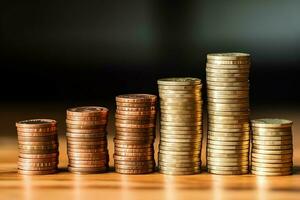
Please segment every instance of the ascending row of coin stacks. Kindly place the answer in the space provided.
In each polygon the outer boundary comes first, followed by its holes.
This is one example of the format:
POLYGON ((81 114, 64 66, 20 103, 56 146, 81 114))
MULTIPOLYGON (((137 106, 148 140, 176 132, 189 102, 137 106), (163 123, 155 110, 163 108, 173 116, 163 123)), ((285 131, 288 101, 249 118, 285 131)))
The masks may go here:
POLYGON ((16 125, 18 134, 19 154, 18 167, 18 171, 20 174, 37 175, 56 173, 57 172, 58 158, 59 153, 58 152, 57 124, 56 120, 47 119, 33 119, 17 122, 16 125))
POLYGON ((161 113, 160 124, 159 164, 159 171, 164 174, 177 175, 185 175, 199 173, 201 172, 201 157, 202 135, 202 109, 201 86, 202 88, 201 80, 196 78, 166 78, 164 79, 159 79, 158 83, 161 113))
POLYGON ((116 101, 117 107, 115 115, 115 124, 116 132, 114 142, 114 164, 116 172, 124 174, 141 174, 153 172, 155 168, 154 153, 154 146, 156 123, 156 106, 157 98, 155 95, 145 94, 130 94, 126 95, 120 95, 116 97, 116 101))
POLYGON ((292 121, 281 119, 259 119, 257 120, 252 120, 252 152, 251 157, 252 163, 251 172, 256 175, 273 176, 287 175, 292 174, 293 160, 293 150, 292 125, 292 121))
POLYGON ((87 106, 89 107, 80 107, 67 109, 67 115, 66 120, 67 130, 66 134, 67 138, 67 151, 69 160, 69 164, 68 168, 71 172, 80 174, 95 173, 106 172, 108 169, 109 158, 107 146, 107 135, 106 128, 108 120, 108 115, 109 109, 102 107, 87 106))
POLYGON ((207 168, 209 173, 228 175, 248 174, 249 154, 249 145, 250 137, 249 132, 250 128, 249 121, 249 85, 250 55, 242 53, 224 53, 222 54, 207 54, 207 61, 206 69, 207 89, 208 113, 208 131, 207 154, 207 168))

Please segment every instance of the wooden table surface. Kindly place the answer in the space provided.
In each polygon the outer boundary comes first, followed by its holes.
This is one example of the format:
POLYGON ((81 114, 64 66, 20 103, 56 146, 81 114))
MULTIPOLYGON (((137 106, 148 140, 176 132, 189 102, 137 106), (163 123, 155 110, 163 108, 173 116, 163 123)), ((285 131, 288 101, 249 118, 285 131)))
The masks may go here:
MULTIPOLYGON (((43 117, 51 117, 57 119, 62 122, 64 121, 64 112, 59 109, 53 109, 50 107, 45 107, 43 112, 39 108, 32 112, 19 112, 16 107, 14 111, 10 112, 6 111, 11 107, 7 107, 2 109, 0 127, 2 132, 0 136, 0 199, 18 200, 23 199, 76 199, 126 199, 130 200, 139 199, 145 200, 166 199, 231 199, 300 199, 300 156, 300 136, 298 133, 300 130, 300 114, 299 109, 278 109, 275 113, 273 107, 265 108, 253 113, 252 117, 281 117, 293 120, 294 122, 293 130, 294 134, 294 174, 290 176, 274 177, 263 177, 251 175, 235 176, 228 176, 212 175, 205 172, 197 175, 183 176, 169 176, 156 173, 145 175, 120 175, 112 171, 104 174, 82 175, 76 175, 66 171, 67 162, 66 149, 66 142, 63 136, 63 124, 59 133, 63 137, 60 137, 60 173, 52 175, 36 176, 24 176, 17 174, 17 159, 18 155, 16 133, 14 126, 14 122, 18 120, 30 118, 38 116, 43 117)), ((113 143, 112 140, 113 136, 109 136, 109 147, 112 166, 113 143)), ((109 132, 113 132, 112 122, 109 128, 109 132)), ((202 158, 205 162, 205 151, 203 151, 202 158)))

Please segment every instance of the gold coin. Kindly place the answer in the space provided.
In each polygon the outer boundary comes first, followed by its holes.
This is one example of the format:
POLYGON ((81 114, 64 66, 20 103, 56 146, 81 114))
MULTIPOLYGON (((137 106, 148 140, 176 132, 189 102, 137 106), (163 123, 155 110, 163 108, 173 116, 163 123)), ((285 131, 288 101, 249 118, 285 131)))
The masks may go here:
POLYGON ((227 60, 231 61, 234 60, 244 60, 249 61, 250 59, 250 54, 246 53, 238 53, 235 52, 231 53, 213 53, 207 54, 207 59, 210 60, 218 60, 222 61, 227 60))
POLYGON ((208 66, 206 68, 206 72, 212 73, 223 74, 239 74, 239 73, 243 74, 248 73, 250 72, 250 68, 232 69, 224 69, 212 68, 208 66))
POLYGON ((216 162, 233 163, 248 162, 249 158, 248 160, 248 157, 236 158, 229 158, 215 157, 211 157, 207 156, 207 160, 209 161, 216 162))
POLYGON ((264 150, 284 150, 293 149, 293 145, 282 145, 270 146, 266 146, 262 145, 252 144, 252 148, 254 148, 264 150))
POLYGON ((228 87, 230 86, 225 87, 227 86, 223 87, 225 86, 219 86, 209 85, 208 83, 207 88, 209 90, 225 91, 249 91, 249 86, 236 86, 234 87, 235 86, 228 87))
POLYGON ((209 123, 209 127, 224 129, 239 129, 248 131, 250 127, 249 128, 249 123, 232 124, 229 125, 225 124, 219 124, 209 123))
POLYGON ((243 78, 247 79, 245 78, 249 79, 249 74, 248 72, 244 73, 220 73, 210 72, 206 70, 206 76, 209 77, 224 78, 243 78))
POLYGON ((159 95, 161 99, 170 98, 176 98, 174 99, 180 98, 195 99, 200 99, 203 97, 199 94, 178 94, 162 93, 160 91, 159 95))
POLYGON ((202 118, 201 117, 199 118, 193 119, 177 118, 171 118, 161 117, 161 121, 167 122, 180 123, 195 123, 202 122, 202 118))
POLYGON ((166 78, 158 79, 157 83, 159 84, 157 85, 165 85, 170 86, 174 85, 178 86, 182 85, 181 86, 200 85, 201 83, 201 79, 197 78, 189 77, 173 77, 171 78, 166 78))
POLYGON ((238 112, 222 111, 214 111, 208 110, 209 117, 210 115, 221 116, 225 117, 230 116, 249 116, 249 111, 238 112))
POLYGON ((249 103, 249 98, 245 98, 241 99, 243 98, 233 99, 234 98, 230 99, 214 98, 209 98, 206 100, 210 103, 219 103, 228 104, 243 103, 249 103))
POLYGON ((159 155, 158 153, 159 160, 166 162, 172 162, 183 163, 187 162, 200 161, 200 154, 184 155, 175 155, 163 154, 159 152, 159 155))
POLYGON ((250 128, 221 128, 215 127, 209 124, 208 130, 210 131, 217 132, 246 132, 250 130, 250 128))
POLYGON ((226 154, 242 153, 246 153, 249 152, 249 149, 238 149, 226 150, 222 150, 207 148, 207 152, 213 153, 226 154))
POLYGON ((239 99, 248 98, 249 96, 249 94, 228 94, 224 95, 208 92, 207 93, 207 97, 210 98, 215 98, 230 99, 239 99))
POLYGON ((228 107, 224 107, 216 106, 208 105, 207 108, 211 111, 221 111, 228 112, 226 111, 233 112, 245 112, 249 111, 249 107, 231 107, 233 108, 228 107))
POLYGON ((201 154, 200 150, 198 151, 192 151, 194 152, 188 151, 171 151, 160 149, 159 152, 161 154, 165 154, 178 156, 183 155, 183 156, 187 155, 191 155, 196 156, 194 155, 199 155, 201 154))
POLYGON ((284 150, 268 150, 260 149, 252 148, 252 152, 255 153, 262 154, 273 155, 288 154, 292 154, 293 152, 293 150, 292 149, 284 150))
POLYGON ((159 169, 164 170, 172 171, 181 172, 185 172, 189 171, 188 172, 192 171, 192 172, 196 170, 200 170, 201 166, 185 167, 177 168, 179 167, 169 167, 168 165, 168 167, 161 165, 159 165, 159 169))
POLYGON ((191 175, 201 173, 201 169, 199 167, 199 169, 192 171, 183 171, 185 172, 177 171, 172 171, 168 169, 169 170, 159 169, 159 173, 165 174, 168 175, 176 175, 174 176, 179 175, 191 175))
POLYGON ((208 172, 213 174, 224 175, 240 175, 247 174, 249 173, 248 169, 240 170, 229 171, 209 169, 207 169, 208 172))
POLYGON ((158 89, 167 90, 178 91, 176 90, 183 91, 190 91, 201 90, 202 86, 203 85, 197 84, 199 85, 185 85, 187 86, 183 85, 158 85, 158 89))
POLYGON ((185 106, 167 106, 161 105, 160 108, 164 110, 185 110, 196 111, 194 110, 201 111, 202 109, 202 105, 198 104, 200 105, 193 105, 189 106, 191 105, 185 106))
POLYGON ((258 140, 267 141, 271 141, 286 140, 292 140, 292 136, 291 135, 285 136, 268 136, 270 137, 266 136, 267 137, 263 136, 257 136, 253 135, 253 140, 258 140))
POLYGON ((265 131, 265 132, 263 131, 261 132, 253 130, 253 127, 252 129, 252 133, 254 136, 273 137, 288 136, 292 136, 292 132, 288 131, 284 132, 269 132, 265 131))
POLYGON ((214 145, 220 145, 233 146, 248 145, 249 145, 250 141, 249 140, 241 141, 221 141, 209 139, 208 138, 207 143, 213 146, 214 145))
POLYGON ((167 118, 182 119, 193 119, 200 118, 202 117, 202 113, 200 112, 194 112, 196 113, 184 114, 175 114, 161 113, 161 118, 167 118))
POLYGON ((188 163, 178 163, 170 162, 172 163, 160 161, 159 164, 159 166, 169 167, 180 168, 192 167, 197 166, 201 166, 201 161, 194 162, 188 163))
POLYGON ((252 166, 251 169, 255 171, 271 172, 285 172, 292 171, 292 167, 283 167, 277 168, 269 167, 271 168, 263 167, 252 166))
POLYGON ((251 170, 251 173, 255 175, 266 176, 282 176, 291 175, 292 173, 292 171, 282 172, 269 172, 259 171, 251 170))
POLYGON ((293 165, 293 163, 292 162, 286 163, 280 163, 274 164, 264 163, 252 162, 252 166, 254 166, 262 168, 283 168, 292 167, 293 165))
POLYGON ((251 161, 257 163, 272 164, 279 164, 288 163, 292 163, 292 158, 282 159, 265 159, 265 158, 263 159, 259 158, 251 157, 251 161))
POLYGON ((160 111, 162 115, 170 114, 179 115, 196 115, 201 116, 202 114, 202 109, 188 110, 177 110, 165 109, 161 108, 160 111))
POLYGON ((191 145, 191 147, 177 147, 176 145, 174 146, 169 146, 159 145, 159 151, 163 150, 166 151, 176 151, 174 152, 180 151, 178 152, 185 151, 201 151, 201 145, 191 145))
POLYGON ((202 125, 202 124, 201 120, 200 122, 174 122, 160 121, 160 124, 164 126, 173 126, 177 127, 177 126, 181 127, 192 126, 198 126, 202 125))
POLYGON ((274 141, 265 141, 257 140, 253 140, 252 143, 254 144, 261 145, 265 145, 269 146, 270 144, 270 146, 279 145, 289 145, 293 143, 292 140, 288 140, 274 141))
POLYGON ((208 58, 207 63, 221 65, 243 65, 250 64, 250 61, 248 60, 213 60, 209 59, 208 58))
POLYGON ((273 133, 275 134, 279 132, 290 132, 290 133, 292 132, 292 128, 291 127, 281 128, 270 128, 254 127, 252 124, 252 128, 253 132, 262 133, 262 134, 265 133, 271 133, 269 134, 273 133))
POLYGON ((182 127, 178 126, 176 127, 161 125, 161 127, 160 125, 161 129, 168 131, 168 130, 175 131, 191 131, 202 130, 202 126, 198 125, 200 126, 188 126, 182 127))
POLYGON ((226 136, 224 137, 220 136, 216 136, 208 135, 208 139, 209 139, 217 141, 246 141, 250 140, 250 136, 249 135, 233 136, 226 136))
POLYGON ((265 128, 286 128, 291 127, 293 122, 289 120, 281 119, 271 119, 265 118, 267 119, 263 119, 251 120, 252 126, 260 128, 260 127, 265 128))
POLYGON ((241 115, 227 116, 223 116, 210 114, 208 117, 209 119, 216 120, 220 120, 224 121, 229 120, 247 120, 248 124, 249 122, 249 116, 247 115, 241 115))
POLYGON ((226 82, 224 83, 231 82, 244 82, 248 81, 248 77, 234 77, 230 78, 216 77, 206 76, 206 80, 210 82, 212 81, 213 82, 222 82, 220 83, 226 82))
POLYGON ((160 146, 171 147, 185 148, 189 148, 193 147, 191 148, 201 147, 202 142, 200 141, 192 143, 188 142, 184 143, 176 143, 176 144, 175 146, 173 142, 164 141, 160 141, 160 145, 159 143, 160 146))
POLYGON ((163 94, 168 95, 168 94, 173 95, 173 94, 175 95, 182 94, 186 95, 186 94, 194 96, 196 95, 201 96, 201 92, 200 88, 196 90, 197 89, 191 90, 168 90, 159 88, 159 94, 163 94))
POLYGON ((231 69, 236 70, 240 69, 241 70, 245 70, 250 69, 250 63, 248 64, 218 64, 206 63, 206 68, 221 69, 231 69))
POLYGON ((252 153, 252 155, 251 153, 252 157, 260 159, 268 159, 272 160, 275 159, 273 160, 285 159, 289 159, 293 157, 293 154, 289 153, 291 154, 274 155, 261 154, 257 153, 252 153))
POLYGON ((203 103, 203 101, 202 100, 194 101, 190 102, 192 101, 188 101, 180 102, 181 101, 173 102, 165 102, 165 101, 161 99, 160 102, 160 106, 164 106, 177 107, 177 106, 180 107, 187 107, 185 106, 194 107, 198 107, 202 105, 203 103))
POLYGON ((236 162, 227 163, 216 161, 207 161, 207 167, 209 168, 210 165, 216 166, 231 167, 244 166, 249 164, 249 162, 248 161, 244 161, 236 162))
POLYGON ((228 171, 236 171, 243 170, 247 170, 249 169, 248 165, 242 166, 229 167, 217 166, 209 165, 209 169, 212 170, 228 171))
POLYGON ((207 86, 211 86, 224 87, 249 87, 249 80, 240 81, 236 82, 218 81, 214 81, 206 80, 207 86))
POLYGON ((212 118, 211 119, 209 115, 208 122, 208 123, 215 124, 233 125, 234 124, 242 124, 249 123, 249 120, 248 119, 244 119, 228 120, 230 119, 224 120, 212 118))
POLYGON ((201 142, 202 137, 201 135, 195 138, 179 138, 181 139, 176 138, 170 139, 172 138, 168 138, 161 136, 160 139, 162 141, 178 143, 184 143, 189 142, 194 143, 192 142, 198 143, 196 142, 201 142))
POLYGON ((225 91, 211 90, 207 90, 208 95, 209 94, 216 95, 246 95, 244 96, 249 95, 249 92, 247 91, 225 91))
POLYGON ((190 139, 195 138, 193 139, 198 138, 202 138, 202 135, 200 134, 195 134, 185 135, 181 135, 169 134, 161 133, 161 137, 165 138, 176 139, 190 139))
POLYGON ((232 145, 233 146, 227 145, 209 145, 208 144, 209 148, 213 149, 224 150, 222 149, 227 150, 242 149, 248 149, 249 147, 249 145, 238 145, 240 146, 232 145))
POLYGON ((207 156, 213 157, 228 158, 232 158, 236 157, 241 158, 247 157, 248 159, 249 155, 248 152, 244 153, 243 152, 241 153, 237 152, 239 153, 215 153, 207 152, 207 156))
POLYGON ((202 134, 202 130, 185 131, 184 130, 182 131, 173 131, 161 129, 160 132, 162 134, 177 135, 183 135, 183 136, 187 135, 202 134))

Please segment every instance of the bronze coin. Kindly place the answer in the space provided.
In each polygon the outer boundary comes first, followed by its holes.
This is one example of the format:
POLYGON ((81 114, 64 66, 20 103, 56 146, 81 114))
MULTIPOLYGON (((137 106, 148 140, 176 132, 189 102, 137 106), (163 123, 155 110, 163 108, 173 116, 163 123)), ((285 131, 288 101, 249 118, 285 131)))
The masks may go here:
POLYGON ((137 169, 133 170, 131 169, 127 169, 115 168, 115 170, 117 173, 126 174, 143 174, 150 173, 154 172, 154 169, 153 168, 145 169, 137 169))
POLYGON ((151 164, 141 165, 143 166, 136 165, 138 166, 130 165, 115 164, 117 163, 114 164, 115 168, 123 169, 132 170, 139 170, 150 169, 154 169, 154 167, 153 163, 151 164))
POLYGON ((117 151, 115 149, 114 153, 115 155, 129 157, 141 157, 150 156, 154 156, 154 151, 150 152, 152 151, 134 153, 129 152, 117 151))
POLYGON ((67 144, 70 145, 98 145, 107 144, 106 138, 102 138, 104 139, 100 139, 92 141, 81 141, 67 140, 67 144))
POLYGON ((85 145, 77 144, 75 145, 67 144, 67 148, 71 150, 72 149, 83 149, 81 150, 86 149, 96 149, 107 148, 107 144, 93 145, 85 145))
POLYGON ((143 132, 138 133, 132 132, 122 132, 118 131, 117 133, 116 131, 116 135, 126 137, 126 136, 133 137, 155 137, 155 133, 143 132))
POLYGON ((103 147, 94 149, 90 149, 84 148, 86 149, 80 148, 68 148, 67 152, 69 153, 69 152, 73 153, 71 152, 76 153, 93 153, 106 152, 108 151, 107 146, 105 146, 103 147))
POLYGON ((67 141, 70 142, 95 142, 106 141, 106 137, 91 138, 87 138, 73 137, 67 137, 67 141))
POLYGON ((156 123, 156 119, 151 118, 149 119, 117 119, 116 117, 115 122, 117 124, 129 124, 140 125, 151 124, 155 125, 156 123))
POLYGON ((120 95, 116 96, 116 102, 129 103, 139 103, 152 102, 156 102, 157 98, 157 96, 156 95, 148 94, 123 94, 125 95, 120 95))
POLYGON ((79 124, 68 124, 67 122, 66 127, 68 129, 84 129, 82 130, 91 129, 96 129, 105 130, 107 125, 108 124, 100 125, 94 125, 88 124, 90 125, 84 124, 85 125, 79 124))
POLYGON ((55 127, 57 123, 56 120, 48 119, 31 119, 29 120, 25 120, 17 122, 16 125, 19 128, 40 128, 51 127, 55 127))
POLYGON ((155 137, 152 136, 151 138, 151 136, 145 137, 144 136, 140 137, 128 136, 124 136, 116 135, 115 138, 117 140, 123 140, 127 141, 125 140, 132 141, 154 141, 155 137))
POLYGON ((67 109, 67 112, 66 112, 68 116, 86 117, 87 116, 107 116, 109 112, 109 110, 108 109, 104 107, 94 106, 82 106, 84 107, 79 107, 71 108, 67 109))
POLYGON ((114 160, 114 164, 124 165, 133 166, 143 166, 154 165, 155 167, 155 160, 153 159, 154 160, 140 161, 128 161, 114 160))
POLYGON ((105 152, 89 153, 82 153, 72 152, 68 152, 68 156, 74 158, 74 157, 79 158, 106 158, 106 157, 108 153, 107 151, 105 152))
POLYGON ((66 119, 66 123, 69 124, 76 125, 89 126, 93 126, 102 125, 102 126, 107 124, 108 120, 90 121, 78 121, 66 119))
POLYGON ((135 133, 139 133, 143 132, 141 133, 147 132, 151 133, 155 132, 155 128, 154 127, 146 128, 128 128, 120 127, 116 127, 116 132, 128 132, 132 133, 131 132, 135 133))
POLYGON ((107 132, 99 133, 83 133, 85 134, 77 133, 73 133, 67 132, 66 135, 67 137, 74 138, 81 138, 90 139, 105 138, 107 134, 107 132))
POLYGON ((156 113, 150 114, 152 115, 141 115, 143 116, 139 115, 123 115, 116 113, 115 114, 115 119, 128 120, 154 120, 155 122, 156 118, 156 113))
POLYGON ((128 111, 147 111, 156 110, 156 106, 150 106, 138 107, 122 106, 117 106, 117 110, 128 111))
POLYGON ((54 144, 42 145, 24 145, 20 144, 19 146, 18 144, 19 150, 34 150, 32 151, 39 150, 51 150, 58 149, 58 144, 54 144))
POLYGON ((145 156, 133 157, 126 156, 122 156, 114 154, 113 157, 115 160, 128 161, 140 161, 153 160, 153 155, 147 156, 149 155, 145 156))
POLYGON ((130 103, 131 102, 127 103, 121 102, 116 101, 116 106, 119 107, 119 106, 126 107, 140 108, 147 107, 156 106, 156 101, 152 102, 148 102, 136 103, 138 102, 130 103))
POLYGON ((78 121, 83 121, 87 122, 92 121, 92 122, 99 121, 108 120, 108 115, 104 116, 81 116, 67 115, 66 118, 67 120, 78 121))
POLYGON ((156 110, 148 111, 130 111, 116 110, 116 114, 122 115, 126 115, 141 116, 145 116, 149 115, 151 116, 156 115, 156 110))
POLYGON ((23 141, 19 140, 18 143, 19 145, 30 146, 48 146, 57 145, 58 147, 58 140, 42 141, 23 141))
POLYGON ((115 123, 116 128, 117 127, 126 128, 154 128, 155 126, 155 124, 125 124, 115 123))
POLYGON ((58 139, 57 135, 52 135, 48 136, 34 137, 18 136, 18 141, 29 142, 39 142, 54 141, 58 141, 58 139))
POLYGON ((141 148, 135 149, 137 148, 123 148, 115 147, 114 150, 116 152, 120 152, 135 153, 139 153, 150 152, 154 152, 154 148, 153 147, 141 148))
POLYGON ((44 175, 57 173, 58 171, 57 169, 53 169, 47 170, 38 171, 26 170, 18 169, 18 173, 24 175, 44 175))
POLYGON ((38 163, 53 162, 58 162, 58 157, 42 158, 25 158, 19 157, 18 160, 18 162, 29 163, 38 163))
POLYGON ((137 145, 152 144, 153 144, 153 140, 146 140, 134 141, 130 140, 132 141, 128 140, 121 140, 114 138, 114 140, 113 140, 116 145, 116 143, 119 144, 126 144, 137 145))
POLYGON ((19 149, 19 154, 49 154, 56 153, 58 152, 58 148, 54 149, 47 149, 33 150, 29 150, 19 149))
POLYGON ((58 168, 54 166, 42 167, 36 167, 30 166, 18 165, 18 169, 22 170, 31 171, 36 171, 51 170, 56 169, 58 168))
POLYGON ((58 163, 57 161, 47 162, 24 162, 18 161, 18 167, 21 168, 32 168, 30 167, 35 168, 42 168, 57 167, 58 163))
POLYGON ((53 126, 49 127, 33 128, 17 127, 17 131, 31 133, 37 133, 41 132, 39 133, 49 132, 53 132, 57 131, 57 127, 56 126, 53 126))
POLYGON ((142 148, 140 149, 149 148, 153 148, 153 143, 145 144, 126 144, 118 143, 114 143, 115 148, 119 148, 134 149, 138 149, 142 148))
POLYGON ((106 133, 106 128, 104 129, 105 128, 99 129, 73 129, 67 128, 66 131, 67 133, 82 134, 95 134, 106 133))

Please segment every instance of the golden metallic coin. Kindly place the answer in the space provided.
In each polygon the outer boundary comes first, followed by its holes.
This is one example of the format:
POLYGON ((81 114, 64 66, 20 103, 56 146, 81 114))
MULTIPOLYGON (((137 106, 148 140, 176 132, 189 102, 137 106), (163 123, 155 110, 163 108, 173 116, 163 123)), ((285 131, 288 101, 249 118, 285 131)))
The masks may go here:
POLYGON ((262 159, 278 160, 283 159, 289 159, 293 157, 293 154, 292 153, 288 154, 272 155, 264 154, 256 153, 252 153, 251 156, 255 158, 262 159))
POLYGON ((249 123, 249 120, 247 119, 241 119, 231 120, 227 119, 227 120, 215 118, 211 118, 209 115, 208 123, 215 124, 231 125, 238 124, 244 124, 249 123))
POLYGON ((292 171, 292 167, 281 167, 277 168, 269 167, 270 168, 266 167, 262 167, 252 166, 251 169, 255 171, 270 172, 287 172, 292 171))
POLYGON ((245 98, 241 99, 242 98, 232 99, 234 98, 230 99, 214 98, 209 98, 206 100, 210 103, 217 103, 228 104, 243 103, 249 103, 249 98, 245 98))
POLYGON ((216 86, 208 84, 207 87, 208 90, 224 91, 249 91, 249 86, 226 86, 228 87, 224 86, 216 86))
POLYGON ((160 91, 159 95, 161 99, 170 98, 183 98, 192 99, 190 100, 195 99, 200 99, 203 97, 199 94, 178 94, 162 93, 160 91))
POLYGON ((245 112, 249 111, 249 107, 230 107, 232 108, 228 107, 216 106, 208 105, 207 108, 211 111, 221 111, 228 112, 226 111, 231 112, 245 112))
POLYGON ((208 110, 208 114, 210 115, 221 116, 225 117, 230 116, 245 116, 245 117, 249 116, 249 111, 241 111, 243 112, 234 111, 236 112, 232 111, 233 112, 227 111, 216 111, 208 110))
POLYGON ((224 78, 243 78, 247 79, 245 78, 249 79, 249 74, 248 72, 244 73, 220 73, 210 72, 206 70, 206 76, 209 77, 224 78))
POLYGON ((252 166, 255 166, 261 168, 285 168, 292 167, 293 165, 293 163, 291 162, 287 163, 283 163, 273 164, 266 163, 252 162, 252 166))
POLYGON ((210 145, 208 146, 219 145, 233 146, 248 145, 249 145, 250 141, 249 140, 241 141, 222 141, 209 139, 208 138, 207 143, 210 145))
POLYGON ((166 166, 168 167, 161 165, 159 165, 159 169, 162 170, 169 171, 184 172, 194 172, 196 170, 201 170, 201 166, 184 167, 172 167, 166 166))
POLYGON ((292 132, 292 128, 291 127, 281 128, 270 128, 254 127, 252 124, 252 128, 253 132, 264 134, 275 134, 279 132, 287 132, 291 133, 292 132))
POLYGON ((252 142, 253 144, 262 145, 272 146, 279 145, 289 145, 293 144, 292 140, 283 140, 279 141, 281 140, 273 141, 265 141, 257 140, 253 140, 252 142))
POLYGON ((178 94, 182 94, 187 95, 185 94, 194 95, 200 95, 201 97, 201 92, 200 88, 201 90, 200 86, 199 88, 191 90, 175 90, 163 89, 159 88, 159 94, 167 94, 165 95, 170 94, 170 95, 175 94, 175 95, 178 94))
POLYGON ((252 152, 255 153, 262 154, 273 155, 288 154, 292 154, 293 152, 293 150, 292 149, 282 150, 268 150, 260 149, 252 148, 252 152))
POLYGON ((19 129, 20 128, 37 129, 42 128, 56 127, 57 123, 57 121, 50 119, 29 119, 31 120, 26 120, 20 121, 16 123, 16 127, 19 129))
POLYGON ((279 141, 284 140, 292 140, 292 136, 291 135, 285 136, 259 136, 253 135, 253 140, 257 140, 268 141, 276 141, 281 140, 279 141))
POLYGON ((209 165, 209 169, 212 170, 228 171, 236 171, 243 170, 247 170, 249 169, 248 165, 243 166, 227 167, 219 166, 209 165))
POLYGON ((208 135, 208 139, 214 140, 217 141, 249 141, 250 139, 249 135, 233 136, 226 136, 224 137, 220 136, 216 136, 208 135))
POLYGON ((236 82, 220 81, 215 81, 216 79, 211 81, 210 80, 206 80, 206 82, 207 86, 212 87, 216 87, 214 86, 221 87, 243 87, 245 88, 249 87, 249 80, 245 80, 236 82))
POLYGON ((287 128, 291 127, 293 122, 289 120, 281 119, 275 119, 265 118, 267 119, 263 119, 251 120, 252 126, 260 128, 287 128))
POLYGON ((268 146, 262 145, 252 144, 252 148, 263 150, 284 150, 293 149, 293 145, 292 144, 288 145, 282 145, 268 146))
POLYGON ((210 82, 222 82, 220 83, 226 82, 224 83, 231 82, 244 82, 248 81, 248 77, 236 77, 228 78, 220 77, 216 77, 206 76, 206 80, 210 82))
POLYGON ((179 145, 179 147, 175 145, 171 146, 169 146, 159 145, 159 151, 163 151, 161 150, 166 151, 179 152, 183 151, 182 152, 190 151, 191 152, 198 151, 198 152, 200 151, 201 153, 201 145, 191 145, 191 147, 180 147, 179 145))
POLYGON ((228 154, 241 153, 245 153, 249 152, 249 149, 238 149, 226 150, 222 150, 207 148, 207 152, 221 154, 228 154))
POLYGON ((250 64, 250 60, 215 60, 209 59, 208 58, 207 63, 218 65, 244 65, 248 64, 248 65, 250 64))
POLYGON ((200 121, 196 122, 198 121, 194 122, 196 121, 186 122, 176 122, 164 121, 160 121, 160 124, 163 126, 173 126, 178 127, 176 126, 182 127, 186 127, 190 126, 195 127, 193 126, 198 126, 202 125, 202 122, 200 121))
POLYGON ((216 162, 233 163, 248 162, 249 158, 248 157, 244 157, 238 158, 237 157, 233 158, 227 158, 217 157, 213 157, 207 156, 207 160, 209 161, 216 162))
POLYGON ((175 77, 173 78, 166 78, 158 79, 157 84, 158 82, 158 85, 175 86, 186 86, 197 85, 201 85, 201 79, 197 78, 187 77, 175 77))
POLYGON ((167 130, 161 129, 160 132, 161 134, 176 135, 183 135, 183 136, 187 135, 202 134, 202 130, 186 131, 177 131, 167 130))
POLYGON ((232 124, 226 125, 228 124, 219 124, 209 123, 209 127, 224 129, 239 129, 248 131, 250 127, 249 128, 249 123, 232 124))
POLYGON ((128 103, 137 103, 152 102, 156 102, 157 98, 157 96, 156 95, 148 94, 123 94, 125 95, 120 95, 116 96, 116 100, 117 102, 128 103))
POLYGON ((285 132, 270 132, 264 131, 260 132, 255 130, 254 131, 252 127, 252 132, 253 136, 271 137, 275 137, 288 136, 292 136, 292 132, 287 131, 285 132))
POLYGON ((187 86, 181 85, 158 85, 158 89, 161 90, 170 90, 175 92, 176 91, 190 91, 201 90, 202 86, 203 85, 197 84, 199 85, 185 85, 187 86))
POLYGON ((159 173, 165 174, 168 175, 175 175, 173 176, 180 175, 191 175, 201 173, 201 169, 200 168, 193 171, 183 171, 185 172, 179 171, 171 171, 170 169, 166 170, 162 169, 159 169, 159 173))
POLYGON ((292 171, 282 172, 268 172, 260 171, 256 171, 252 169, 251 172, 252 174, 262 176, 282 176, 291 175, 292 173, 292 171))
POLYGON ((234 52, 230 53, 213 53, 207 54, 207 59, 210 60, 222 60, 220 61, 228 60, 232 61, 233 60, 244 60, 249 61, 250 59, 250 54, 246 53, 241 53, 234 52))
POLYGON ((200 134, 191 134, 183 135, 169 134, 161 133, 161 137, 165 138, 176 139, 187 139, 198 138, 202 138, 202 135, 200 134))
POLYGON ((243 158, 249 158, 249 153, 247 152, 230 153, 215 153, 207 152, 207 156, 213 157, 226 158, 236 158, 234 157, 243 158))
POLYGON ((220 64, 206 63, 206 68, 221 69, 240 70, 238 69, 242 70, 245 70, 250 69, 250 63, 246 64, 220 64))
POLYGON ((209 145, 208 144, 209 148, 214 149, 223 150, 227 150, 242 149, 248 149, 249 147, 249 145, 237 145, 239 146, 235 145, 231 145, 233 146, 227 145, 209 145))
POLYGON ((192 151, 194 152, 188 151, 169 151, 161 149, 159 151, 160 154, 165 154, 178 156, 183 155, 183 156, 185 155, 189 156, 187 155, 195 155, 193 156, 198 155, 200 156, 201 152, 200 150, 198 151, 192 151))
POLYGON ((241 73, 243 74, 248 73, 250 72, 250 68, 233 69, 223 69, 219 68, 221 69, 211 67, 209 66, 206 67, 206 72, 212 73, 223 74, 237 74, 241 73))
POLYGON ((160 100, 160 107, 169 107, 173 108, 180 107, 178 108, 190 107, 194 107, 196 108, 202 106, 203 102, 202 100, 194 101, 190 102, 192 101, 188 101, 180 102, 181 101, 173 102, 166 102, 162 100, 160 100))
POLYGON ((218 161, 207 161, 207 167, 209 168, 210 165, 217 166, 227 167, 231 167, 244 166, 249 164, 249 162, 248 161, 232 162, 225 163, 221 161, 220 162, 218 161))
POLYGON ((159 166, 161 166, 175 168, 184 168, 197 166, 201 166, 201 161, 192 162, 188 163, 180 163, 170 162, 166 162, 160 161, 159 164, 159 166))
POLYGON ((129 107, 117 106, 118 111, 119 110, 128 111, 147 111, 156 110, 156 106, 142 107, 129 107))
POLYGON ((286 163, 290 163, 294 162, 292 160, 292 158, 275 159, 265 159, 265 158, 263 159, 259 158, 251 157, 251 161, 257 163, 272 164, 281 164, 286 163))
POLYGON ((229 94, 224 95, 210 92, 208 92, 207 95, 208 98, 214 98, 229 99, 238 99, 249 98, 249 94, 229 94))
POLYGON ((202 143, 201 141, 190 143, 192 142, 187 142, 183 143, 185 142, 180 143, 176 143, 176 145, 174 145, 174 142, 164 141, 160 141, 160 144, 158 145, 162 146, 171 147, 186 148, 192 148, 196 147, 194 148, 198 147, 200 148, 202 143))
POLYGON ((179 138, 181 139, 175 138, 167 138, 162 136, 160 137, 160 141, 172 142, 177 143, 184 143, 189 142, 194 143, 201 142, 202 138, 202 137, 200 134, 198 137, 192 138, 179 138))
POLYGON ((207 169, 208 172, 213 174, 224 175, 240 175, 247 174, 249 173, 248 169, 245 169, 230 171, 221 170, 207 169))
POLYGON ((209 131, 218 132, 246 132, 250 130, 250 128, 222 128, 214 127, 214 126, 209 124, 208 129, 209 131))
POLYGON ((247 91, 224 91, 212 90, 208 90, 207 92, 208 94, 217 95, 229 95, 227 96, 232 95, 241 95, 248 96, 249 94, 249 92, 247 91))
POLYGON ((161 126, 160 125, 161 129, 168 131, 170 130, 171 131, 195 131, 200 130, 201 132, 202 128, 202 125, 194 126, 184 126, 180 127, 180 126, 175 127, 162 125, 161 126))

